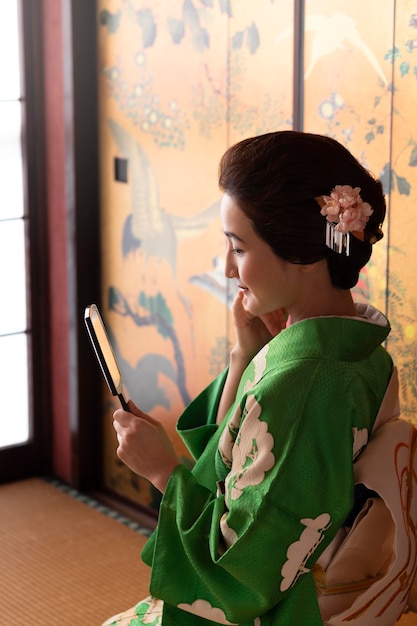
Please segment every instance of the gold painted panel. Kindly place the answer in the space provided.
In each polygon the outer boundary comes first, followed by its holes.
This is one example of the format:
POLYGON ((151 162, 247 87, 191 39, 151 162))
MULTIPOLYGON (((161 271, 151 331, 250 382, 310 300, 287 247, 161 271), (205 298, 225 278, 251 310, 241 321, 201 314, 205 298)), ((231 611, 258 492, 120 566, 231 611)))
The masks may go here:
MULTIPOLYGON (((230 291, 222 272, 224 242, 219 219, 218 162, 227 145, 249 135, 291 126, 292 88, 292 2, 277 3, 261 0, 255 13, 251 2, 177 0, 163 1, 101 0, 98 4, 99 38, 99 96, 100 110, 102 286, 103 315, 111 333, 129 397, 165 424, 180 455, 187 455, 175 432, 176 420, 186 404, 225 367, 230 341, 230 291), (278 53, 286 61, 271 75, 270 62, 278 53), (123 180, 127 164, 127 182, 115 179, 115 162, 119 168, 117 177, 123 180), (283 41, 275 41, 281 32, 286 32, 283 41)), ((157 507, 157 494, 116 459, 116 441, 111 418, 115 405, 109 400, 103 410, 105 437, 105 485, 119 494, 147 506, 157 507)))
POLYGON ((357 298, 371 302, 388 315, 393 327, 387 346, 400 370, 402 414, 411 421, 417 423, 417 382, 416 316, 417 286, 414 278, 417 268, 416 247, 413 241, 417 216, 414 208, 417 185, 417 113, 417 32, 416 3, 411 1, 402 2, 370 0, 365 3, 358 0, 347 3, 342 0, 307 0, 305 22, 305 130, 333 136, 350 149, 369 170, 382 179, 388 202, 388 213, 384 227, 385 237, 375 248, 370 264, 363 271, 355 294, 357 298), (378 27, 369 27, 377 22, 378 27))
POLYGON ((394 42, 386 53, 385 60, 391 64, 393 93, 393 105, 390 119, 391 125, 391 155, 390 164, 385 173, 386 186, 389 197, 390 210, 389 215, 389 257, 387 278, 388 284, 388 314, 392 324, 393 330, 388 340, 388 346, 400 369, 401 393, 401 408, 404 416, 412 422, 417 424, 417 249, 416 243, 417 221, 417 66, 417 3, 411 0, 402 0, 396 3, 396 12, 394 42))

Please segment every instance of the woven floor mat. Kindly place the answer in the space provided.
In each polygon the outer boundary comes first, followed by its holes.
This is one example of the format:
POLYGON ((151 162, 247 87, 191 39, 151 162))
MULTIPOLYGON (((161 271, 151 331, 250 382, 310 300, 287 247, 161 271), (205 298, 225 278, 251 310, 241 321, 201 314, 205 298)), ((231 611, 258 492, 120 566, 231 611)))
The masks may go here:
MULTIPOLYGON (((134 524, 130 527, 113 518, 107 508, 107 514, 71 496, 72 489, 68 494, 41 479, 33 479, 0 486, 0 626, 100 626, 105 619, 132 606, 147 595, 150 571, 141 561, 140 553, 147 537, 139 532, 134 524)), ((417 626, 417 613, 403 615, 398 626, 417 626)))
POLYGON ((94 508, 74 498, 40 478, 0 486, 0 626, 17 626, 23 624, 33 626, 75 626, 98 626, 111 615, 128 608, 147 595, 150 571, 141 561, 139 554, 148 537, 94 508))

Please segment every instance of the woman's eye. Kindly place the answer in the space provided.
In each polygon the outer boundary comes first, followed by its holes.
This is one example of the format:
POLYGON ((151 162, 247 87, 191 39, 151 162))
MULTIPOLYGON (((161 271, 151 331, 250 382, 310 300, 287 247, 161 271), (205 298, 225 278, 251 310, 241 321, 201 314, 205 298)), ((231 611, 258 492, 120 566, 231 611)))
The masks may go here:
POLYGON ((232 251, 233 254, 239 255, 243 253, 243 250, 238 248, 233 248, 232 251))

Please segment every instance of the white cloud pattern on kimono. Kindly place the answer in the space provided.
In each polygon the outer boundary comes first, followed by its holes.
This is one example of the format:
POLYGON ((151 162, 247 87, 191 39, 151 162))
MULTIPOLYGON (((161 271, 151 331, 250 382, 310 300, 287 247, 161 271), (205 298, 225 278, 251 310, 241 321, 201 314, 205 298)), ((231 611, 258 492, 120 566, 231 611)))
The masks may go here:
POLYGON ((259 381, 262 377, 267 365, 266 361, 266 357, 269 350, 269 344, 266 344, 256 355, 253 359, 254 367, 254 377, 253 381, 248 380, 245 384, 244 389, 244 393, 246 393, 254 387, 259 381))
POLYGON ((285 591, 293 585, 302 574, 306 573, 310 570, 305 568, 305 564, 310 556, 321 542, 324 537, 323 533, 328 527, 331 519, 329 513, 323 513, 314 519, 308 518, 301 519, 300 521, 305 527, 300 536, 300 538, 289 546, 287 552, 287 560, 282 567, 281 572, 283 579, 280 586, 281 591, 285 591))
POLYGON ((254 395, 249 395, 246 401, 245 415, 237 438, 233 447, 232 454, 233 459, 231 470, 225 482, 226 488, 226 503, 229 499, 234 500, 239 498, 246 487, 259 485, 264 479, 265 473, 275 465, 275 457, 272 451, 274 444, 274 438, 268 431, 268 424, 259 419, 262 409, 254 395))
POLYGON ((353 439, 353 460, 359 455, 363 448, 367 445, 369 436, 367 428, 359 429, 355 427, 352 429, 353 439))
MULTIPOLYGON (((219 443, 218 450, 221 458, 226 467, 231 468, 232 462, 232 449, 238 433, 242 416, 240 405, 238 405, 229 420, 227 425, 222 434, 219 443)), ((254 368, 254 379, 246 382, 244 388, 244 393, 245 393, 254 387, 262 377, 267 365, 266 358, 269 348, 269 343, 253 358, 254 368)))
POLYGON ((215 622, 229 626, 236 626, 238 625, 227 620, 224 611, 218 608, 214 607, 206 600, 202 599, 198 599, 191 604, 182 603, 178 605, 178 608, 185 611, 199 616, 203 618, 208 619, 215 622))

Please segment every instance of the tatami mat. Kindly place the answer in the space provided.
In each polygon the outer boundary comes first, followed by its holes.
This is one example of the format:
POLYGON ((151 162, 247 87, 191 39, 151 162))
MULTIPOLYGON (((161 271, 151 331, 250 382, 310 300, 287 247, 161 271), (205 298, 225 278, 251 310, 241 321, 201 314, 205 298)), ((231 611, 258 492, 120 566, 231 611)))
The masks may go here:
MULTIPOLYGON (((0 626, 100 626, 105 619, 118 612, 126 609, 148 595, 149 569, 141 562, 140 553, 147 537, 139 531, 136 523, 125 519, 117 521, 110 510, 103 507, 95 508, 83 502, 73 489, 67 492, 39 478, 0 486, 0 626)), ((408 613, 401 618, 399 626, 417 626, 417 613, 408 613)))
POLYGON ((0 626, 75 626, 97 626, 110 616, 133 605, 148 594, 149 568, 141 562, 140 553, 147 537, 139 532, 67 494, 41 479, 33 479, 0 486, 0 626))

